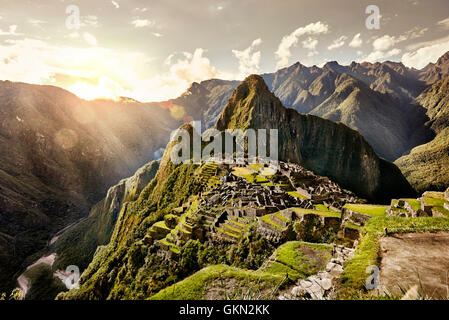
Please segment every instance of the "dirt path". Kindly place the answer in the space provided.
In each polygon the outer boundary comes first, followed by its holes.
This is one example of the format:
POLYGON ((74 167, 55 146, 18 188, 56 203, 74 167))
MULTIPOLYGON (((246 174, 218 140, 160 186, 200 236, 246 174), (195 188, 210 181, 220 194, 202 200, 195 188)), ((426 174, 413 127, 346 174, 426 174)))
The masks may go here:
POLYGON ((392 293, 400 295, 402 292, 400 288, 407 290, 414 286, 418 286, 419 291, 429 298, 438 299, 449 299, 449 232, 440 232, 438 233, 416 233, 398 234, 391 236, 382 238, 380 242, 381 251, 380 282, 381 287, 385 290, 385 288, 392 293))

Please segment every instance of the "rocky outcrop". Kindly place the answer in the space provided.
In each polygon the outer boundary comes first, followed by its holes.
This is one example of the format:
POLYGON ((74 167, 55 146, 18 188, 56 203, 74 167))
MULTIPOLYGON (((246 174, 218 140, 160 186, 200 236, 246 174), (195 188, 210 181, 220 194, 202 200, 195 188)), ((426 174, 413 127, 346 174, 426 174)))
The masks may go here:
POLYGON ((383 201, 399 194, 406 196, 415 193, 397 167, 377 156, 371 147, 360 134, 340 123, 336 123, 312 115, 302 115, 291 109, 285 108, 276 96, 272 94, 260 76, 252 75, 245 80, 235 91, 219 118, 216 128, 221 131, 228 129, 279 129, 279 159, 286 162, 292 162, 300 164, 318 174, 326 176, 363 197, 383 201))

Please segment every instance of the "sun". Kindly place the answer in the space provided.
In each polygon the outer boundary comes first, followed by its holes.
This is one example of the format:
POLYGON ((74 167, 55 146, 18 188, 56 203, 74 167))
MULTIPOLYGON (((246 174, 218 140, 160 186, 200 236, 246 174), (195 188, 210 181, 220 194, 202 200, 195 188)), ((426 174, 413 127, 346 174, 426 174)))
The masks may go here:
POLYGON ((114 100, 118 100, 120 96, 123 96, 123 88, 118 84, 114 81, 109 78, 105 77, 98 78, 97 85, 89 84, 85 82, 79 81, 71 85, 68 90, 84 100, 107 99, 114 100))

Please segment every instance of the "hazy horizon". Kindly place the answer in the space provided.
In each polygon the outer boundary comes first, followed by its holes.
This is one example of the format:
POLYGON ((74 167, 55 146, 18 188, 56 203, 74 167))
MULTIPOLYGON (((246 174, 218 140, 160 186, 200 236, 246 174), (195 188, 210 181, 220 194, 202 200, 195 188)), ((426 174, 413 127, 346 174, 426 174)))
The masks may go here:
POLYGON ((449 8, 445 0, 419 1, 415 0, 379 1, 283 1, 279 3, 264 1, 197 1, 188 5, 175 1, 117 1, 105 0, 96 2, 55 0, 42 3, 30 1, 15 2, 0 0, 0 79, 38 84, 50 84, 64 88, 86 99, 128 97, 141 101, 160 101, 179 96, 192 83, 214 78, 240 80, 253 73, 269 73, 298 62, 307 66, 321 66, 329 61, 336 61, 342 65, 347 65, 354 61, 382 62, 388 60, 400 62, 409 67, 420 69, 449 50, 449 8), (368 29, 365 22, 370 15, 365 9, 371 4, 379 7, 379 29, 368 29), (73 5, 79 12, 79 24, 74 24, 74 16, 73 5))

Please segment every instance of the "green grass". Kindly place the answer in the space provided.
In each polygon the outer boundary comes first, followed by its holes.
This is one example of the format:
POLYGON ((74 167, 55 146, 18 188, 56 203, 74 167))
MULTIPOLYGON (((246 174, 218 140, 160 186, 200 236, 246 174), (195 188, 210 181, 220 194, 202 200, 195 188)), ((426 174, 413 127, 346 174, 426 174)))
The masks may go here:
POLYGON ((302 199, 307 199, 307 197, 305 197, 305 196, 301 194, 296 191, 288 191, 290 192, 286 192, 290 195, 297 198, 302 199))
POLYGON ((417 210, 421 209, 421 201, 420 201, 416 199, 400 199, 403 200, 409 204, 411 208, 415 211, 419 211, 417 210))
POLYGON ((386 216, 386 210, 390 207, 388 206, 381 205, 361 204, 347 204, 343 207, 355 212, 368 215, 374 217, 381 217, 386 216))
POLYGON ((445 231, 449 230, 449 219, 443 218, 424 217, 409 219, 405 219, 398 217, 375 217, 370 219, 362 230, 362 239, 353 257, 347 261, 342 278, 342 283, 346 289, 350 291, 359 290, 363 290, 367 276, 365 272, 366 268, 371 265, 378 265, 379 253, 379 238, 384 235, 384 228, 387 228, 389 233, 425 232, 445 231))
POLYGON ((309 209, 297 208, 291 208, 294 212, 302 214, 314 214, 327 217, 341 217, 341 213, 332 211, 325 211, 309 209))
POLYGON ((236 239, 237 239, 241 238, 237 235, 233 233, 229 232, 226 229, 218 227, 216 228, 218 232, 219 231, 227 235, 236 239))
MULTIPOLYGON (((243 287, 254 290, 270 290, 280 285, 283 281, 284 277, 266 272, 246 270, 225 265, 215 265, 206 267, 185 279, 160 291, 149 299, 153 300, 200 300, 205 299, 205 295, 208 289, 212 286, 216 288, 220 280, 227 281, 234 280, 233 291, 243 287)), ((222 299, 228 294, 232 294, 233 292, 222 293, 222 299)))
POLYGON ((287 229, 278 224, 274 222, 271 218, 271 214, 267 214, 269 215, 265 215, 260 218, 262 221, 270 225, 271 225, 276 228, 280 231, 285 231, 283 230, 287 229))
POLYGON ((153 224, 155 225, 152 226, 158 227, 162 229, 171 230, 165 223, 165 221, 159 221, 153 224))
POLYGON ((448 210, 444 208, 444 204, 447 203, 442 192, 428 192, 425 197, 424 196, 422 201, 423 201, 425 205, 428 205, 433 206, 433 209, 439 212, 440 212, 446 216, 449 217, 449 212, 448 210))
POLYGON ((292 221, 287 218, 283 216, 281 211, 274 213, 274 215, 285 222, 288 222, 292 221))
POLYGON ((278 247, 271 258, 258 270, 281 276, 285 276, 288 272, 289 279, 296 281, 297 279, 304 278, 317 273, 324 268, 326 264, 330 261, 331 257, 332 246, 325 244, 318 244, 296 241, 290 241, 278 247), (307 255, 300 249, 307 249, 308 252, 313 252, 313 258, 310 253, 307 255))
POLYGON ((164 245, 168 246, 169 249, 174 252, 178 254, 180 253, 180 249, 179 246, 176 245, 167 241, 165 237, 164 239, 159 240, 159 242, 163 243, 164 245))

